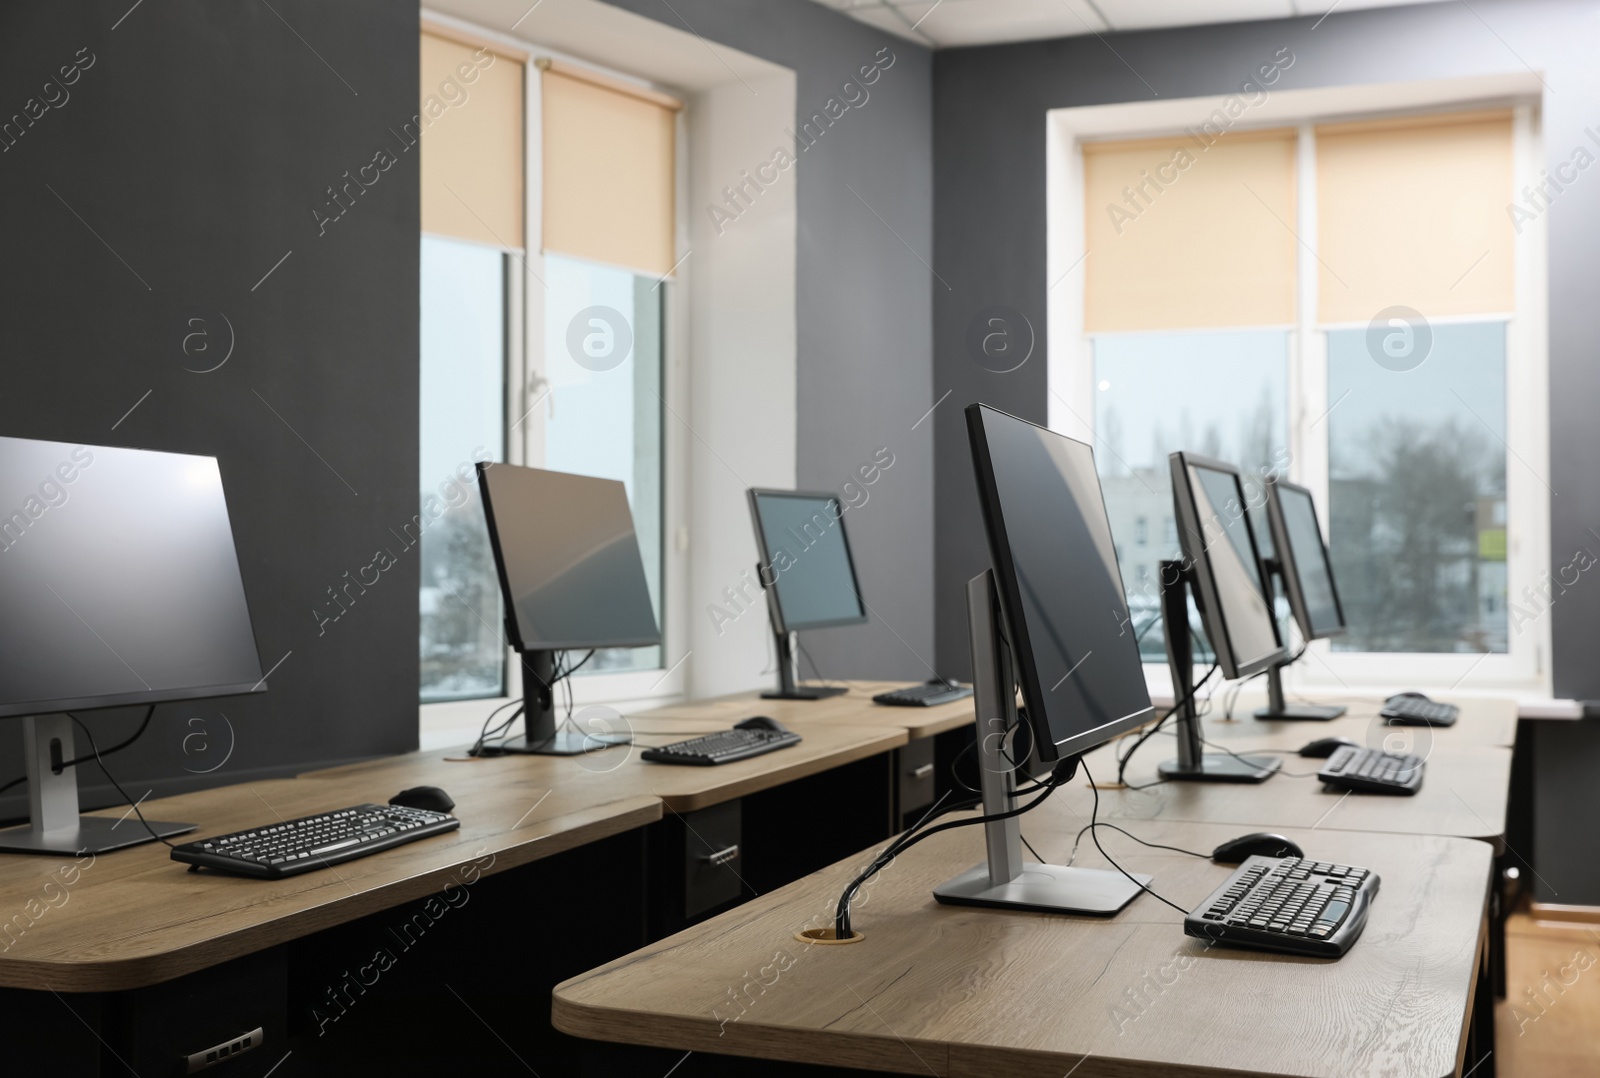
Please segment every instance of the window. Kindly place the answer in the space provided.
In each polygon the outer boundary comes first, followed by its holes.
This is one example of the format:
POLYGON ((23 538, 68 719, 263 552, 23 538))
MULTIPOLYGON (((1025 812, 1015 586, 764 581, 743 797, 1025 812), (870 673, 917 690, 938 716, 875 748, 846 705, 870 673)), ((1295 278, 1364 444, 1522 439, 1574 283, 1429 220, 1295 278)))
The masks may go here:
MULTIPOLYGON (((422 33, 421 480, 421 701, 427 703, 506 696, 520 692, 520 671, 508 656, 502 630, 503 606, 473 471, 478 460, 504 461, 622 481, 627 491, 658 622, 665 628, 664 321, 674 255, 676 102, 662 94, 572 65, 457 41, 444 33, 422 33), (525 177, 523 143, 530 129, 539 131, 540 174, 525 177), (528 125, 528 102, 537 110, 538 125, 528 125)), ((662 647, 601 650, 577 675, 604 687, 604 676, 657 670, 664 666, 662 647)), ((611 696, 638 697, 659 677, 618 682, 611 696)))
MULTIPOLYGON (((1186 128, 1182 135, 1106 141, 1106 126, 1127 123, 1128 105, 1117 115, 1093 107, 1052 113, 1052 188, 1081 191, 1083 203, 1051 197, 1052 282, 1081 263, 1081 295, 1064 286, 1051 296, 1051 321, 1082 334, 1083 350, 1051 364, 1052 421, 1071 434, 1092 436, 1130 606, 1147 663, 1165 660, 1159 622, 1159 559, 1178 557, 1166 457, 1180 448, 1237 463, 1257 490, 1260 476, 1282 472, 1315 490, 1350 628, 1345 636, 1313 645, 1320 661, 1298 664, 1301 678, 1454 684, 1470 673, 1477 683, 1526 684, 1541 676, 1539 603, 1529 610, 1516 599, 1547 569, 1548 489, 1540 475, 1544 377, 1541 333, 1522 312, 1538 310, 1537 227, 1513 228, 1507 210, 1517 185, 1536 174, 1539 155, 1531 108, 1412 115, 1256 131, 1186 128), (1160 542, 1148 542, 1151 518, 1161 520, 1160 542)), ((1351 115, 1347 91, 1331 89, 1304 98, 1313 115, 1351 115)))
POLYGON ((506 255, 496 248, 426 235, 421 240, 421 344, 419 541, 420 573, 420 693, 422 702, 501 695, 505 688, 505 651, 501 636, 502 601, 473 470, 479 460, 504 460, 504 422, 506 255))

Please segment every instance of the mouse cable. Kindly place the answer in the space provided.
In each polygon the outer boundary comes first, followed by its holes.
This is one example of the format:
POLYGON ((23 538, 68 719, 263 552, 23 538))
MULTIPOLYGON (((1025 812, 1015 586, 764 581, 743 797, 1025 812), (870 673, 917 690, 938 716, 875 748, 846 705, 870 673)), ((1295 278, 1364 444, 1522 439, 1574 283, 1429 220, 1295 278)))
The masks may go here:
MULTIPOLYGON (((1113 826, 1100 824, 1097 819, 1099 803, 1098 790, 1086 765, 1084 771, 1093 795, 1093 806, 1091 814, 1091 821, 1087 828, 1098 851, 1116 870, 1141 889, 1187 917, 1190 911, 1180 906, 1161 895, 1123 869, 1104 849, 1099 842, 1098 831, 1099 826, 1113 826)), ((1187 854, 1193 851, 1179 851, 1187 854)))
MULTIPOLYGON (((1034 800, 1005 812, 953 821, 909 832, 891 844, 861 873, 844 890, 837 905, 835 920, 835 936, 839 939, 848 939, 853 935, 850 923, 850 903, 859 888, 903 851, 926 838, 949 829, 1004 820, 1019 816, 1038 806, 1060 785, 1070 777, 1071 771, 1064 765, 1076 765, 1076 757, 1057 764, 1057 770, 1042 786, 1042 792, 1034 800)), ((945 808, 939 815, 956 810, 962 803, 958 803, 945 808)))
MULTIPOLYGON (((156 705, 152 704, 147 707, 145 715, 136 731, 126 739, 116 745, 103 751, 103 755, 110 755, 128 747, 140 738, 146 731, 151 721, 156 705)), ((74 766, 96 759, 93 753, 79 755, 63 763, 62 768, 74 766)), ((0 794, 4 794, 8 790, 27 781, 27 774, 0 785, 0 794)))
MULTIPOLYGON (((1203 745, 1216 749, 1258 771, 1263 770, 1255 765, 1245 757, 1219 744, 1210 741, 1201 736, 1200 740, 1203 745)), ((1317 773, 1295 772, 1285 771, 1280 768, 1277 772, 1287 777, 1300 778, 1316 777, 1317 773)), ((1290 750, 1267 750, 1269 751, 1286 752, 1290 750)))
POLYGON ((163 836, 157 833, 143 816, 137 801, 130 797, 106 766, 89 728, 75 715, 70 712, 64 712, 82 731, 89 741, 93 756, 101 771, 116 789, 119 794, 131 807, 141 823, 153 838, 174 849, 178 848, 163 836))
POLYGON ((1110 823, 1097 821, 1086 825, 1077 832, 1071 852, 1063 867, 1072 867, 1083 835, 1093 828, 1103 828, 1116 831, 1142 845, 1152 848, 1168 850, 1203 859, 1211 859, 1211 855, 1173 846, 1148 842, 1119 826, 1110 823))
POLYGON ((1196 695, 1199 691, 1219 669, 1219 662, 1214 661, 1207 673, 1197 681, 1193 682, 1186 693, 1174 702, 1173 706, 1154 723, 1147 727, 1130 748, 1118 759, 1117 783, 1123 784, 1126 767, 1131 758, 1140 746, 1196 695))

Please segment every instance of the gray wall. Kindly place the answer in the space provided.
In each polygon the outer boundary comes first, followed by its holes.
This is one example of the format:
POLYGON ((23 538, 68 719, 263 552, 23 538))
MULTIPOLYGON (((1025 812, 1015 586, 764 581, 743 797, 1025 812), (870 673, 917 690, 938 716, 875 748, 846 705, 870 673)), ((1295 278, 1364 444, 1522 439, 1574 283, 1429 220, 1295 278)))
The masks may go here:
MULTIPOLYGON (((418 176, 415 152, 401 152, 390 133, 418 111, 417 8, 379 0, 326 4, 303 0, 261 3, 9 3, 0 10, 0 120, 10 122, 83 47, 95 59, 56 99, 0 156, 0 203, 7 213, 0 267, 0 433, 218 456, 264 670, 284 658, 261 696, 160 706, 145 739, 115 759, 114 771, 133 796, 411 749, 417 740, 417 560, 411 550, 322 635, 313 614, 346 572, 356 573, 418 510, 418 176), (399 159, 320 237, 312 210, 326 211, 327 188, 387 146, 399 159), (190 373, 227 346, 226 317, 236 336, 232 357, 212 374, 190 373), (209 357, 184 354, 185 337, 199 329, 212 335, 209 357)), ((135 729, 140 709, 117 709, 88 718, 103 747, 135 729)), ((0 722, 0 782, 21 773, 19 722, 0 722)), ((91 765, 78 774, 103 802, 105 782, 91 765)), ((15 795, 0 803, 0 817, 26 811, 15 795)))
POLYGON ((925 679, 933 662, 932 418, 911 430, 933 403, 930 376, 933 278, 925 263, 932 263, 932 66, 929 51, 803 0, 607 0, 680 30, 688 24, 706 38, 790 68, 796 73, 796 109, 802 118, 817 112, 886 45, 896 61, 869 89, 870 98, 828 130, 797 162, 797 320, 798 484, 803 488, 837 491, 881 446, 890 448, 896 463, 869 491, 870 501, 845 515, 865 599, 873 614, 867 624, 805 633, 805 646, 825 676, 925 679))
MULTIPOLYGON (((951 405, 980 399, 1042 423, 1046 417, 1046 373, 1041 354, 1012 374, 993 375, 972 362, 963 339, 974 313, 991 304, 1005 304, 1028 316, 1042 340, 1045 323, 1045 110, 1057 107, 1228 93, 1283 45, 1298 58, 1275 89, 1446 78, 1536 68, 1548 86, 1542 109, 1548 161, 1568 160, 1590 124, 1600 123, 1600 72, 1592 53, 1600 34, 1600 3, 1545 0, 1480 0, 1472 5, 1444 3, 1307 18, 943 51, 935 56, 935 268, 952 289, 935 289, 934 391, 954 390, 951 405)), ((1552 433, 1549 484, 1553 489, 1553 565, 1567 564, 1581 545, 1600 552, 1589 527, 1600 527, 1600 484, 1592 475, 1600 453, 1600 426, 1593 419, 1600 392, 1600 322, 1594 317, 1594 291, 1600 268, 1600 181, 1591 170, 1561 195, 1549 212, 1549 329, 1552 433)), ((962 583, 986 564, 960 407, 948 406, 935 413, 937 646, 942 670, 967 669, 962 583)), ((1562 776, 1541 774, 1536 825, 1541 897, 1600 903, 1600 873, 1589 854, 1543 822, 1595 816, 1593 784, 1565 785, 1562 776)), ((1579 584, 1553 607, 1555 693, 1559 696, 1600 698, 1600 584, 1579 584)), ((1592 776, 1600 762, 1600 736, 1583 727, 1564 732, 1560 750, 1584 761, 1567 773, 1592 776)))

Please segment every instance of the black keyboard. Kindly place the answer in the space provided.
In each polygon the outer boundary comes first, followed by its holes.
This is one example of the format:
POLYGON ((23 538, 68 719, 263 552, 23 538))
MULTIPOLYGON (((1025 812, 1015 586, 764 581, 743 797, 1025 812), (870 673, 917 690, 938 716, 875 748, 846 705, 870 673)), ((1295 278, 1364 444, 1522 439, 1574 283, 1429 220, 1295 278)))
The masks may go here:
POLYGON ((1415 754, 1395 753, 1368 747, 1344 746, 1334 751, 1318 774, 1320 780, 1337 788, 1362 792, 1410 795, 1415 794, 1422 784, 1424 760, 1415 754))
POLYGON ((1243 862, 1224 884, 1185 918, 1186 935, 1236 946, 1308 956, 1338 958, 1347 952, 1363 931, 1371 902, 1379 889, 1379 877, 1367 869, 1295 858, 1278 858, 1256 855, 1243 862))
POLYGON ((895 706, 931 707, 963 699, 973 694, 973 688, 950 684, 936 679, 923 684, 884 692, 872 697, 875 704, 895 706))
POLYGON ((1428 726, 1450 726, 1457 721, 1459 710, 1456 705, 1438 702, 1418 697, 1396 696, 1386 702, 1380 713, 1391 725, 1428 726))
POLYGON ((712 734, 645 750, 641 755, 641 759, 659 763, 704 766, 723 764, 788 747, 801 741, 800 735, 790 731, 772 731, 749 729, 734 729, 712 734))
POLYGON ((173 849, 170 856, 176 861, 251 877, 278 879, 334 865, 420 839, 459 829, 460 821, 449 814, 391 805, 364 804, 332 812, 309 816, 184 844, 173 849))

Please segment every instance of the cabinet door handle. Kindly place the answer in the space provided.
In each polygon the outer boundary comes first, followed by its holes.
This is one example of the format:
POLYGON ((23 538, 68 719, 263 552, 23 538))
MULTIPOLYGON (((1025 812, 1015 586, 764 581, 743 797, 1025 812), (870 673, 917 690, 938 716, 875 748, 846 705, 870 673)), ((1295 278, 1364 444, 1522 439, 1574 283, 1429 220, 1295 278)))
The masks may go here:
POLYGON ((932 774, 935 766, 931 763, 926 763, 912 769, 908 774, 911 778, 920 780, 932 774))
POLYGON ((737 859, 739 855, 739 846, 735 844, 705 856, 703 859, 713 866, 720 866, 725 865, 737 859))

